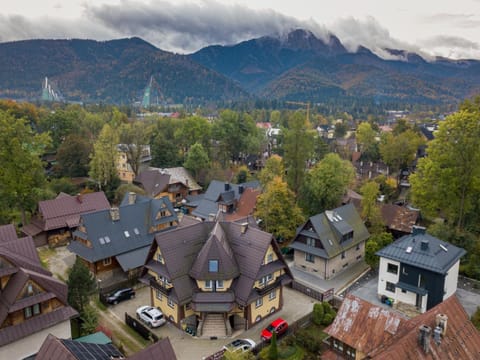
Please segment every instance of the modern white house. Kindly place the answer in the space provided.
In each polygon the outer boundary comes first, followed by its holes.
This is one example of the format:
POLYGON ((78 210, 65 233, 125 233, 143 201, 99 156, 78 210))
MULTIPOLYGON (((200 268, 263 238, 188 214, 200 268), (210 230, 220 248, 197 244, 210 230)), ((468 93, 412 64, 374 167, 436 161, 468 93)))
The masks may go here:
POLYGON ((413 227, 413 233, 402 237, 376 253, 380 258, 378 285, 378 297, 384 301, 396 304, 401 303, 410 305, 422 313, 430 309, 448 298, 456 292, 460 259, 466 252, 465 250, 425 233, 425 227, 413 227))

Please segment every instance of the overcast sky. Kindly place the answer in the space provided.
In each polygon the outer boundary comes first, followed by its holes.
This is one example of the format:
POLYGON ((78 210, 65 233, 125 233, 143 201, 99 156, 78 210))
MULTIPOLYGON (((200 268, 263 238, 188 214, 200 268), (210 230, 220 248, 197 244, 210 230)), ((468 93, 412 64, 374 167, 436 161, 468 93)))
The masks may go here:
POLYGON ((416 0, 391 1, 387 0, 336 0, 330 1, 314 0, 103 0, 1 0, 0 13, 0 42, 38 38, 84 38, 102 40, 125 37, 138 36, 164 50, 187 54, 210 44, 233 44, 240 41, 271 34, 283 34, 295 28, 309 29, 321 38, 332 32, 352 51, 359 45, 363 45, 384 56, 381 49, 386 47, 416 51, 425 55, 439 55, 454 58, 480 58, 480 0, 438 0, 434 1, 416 0))

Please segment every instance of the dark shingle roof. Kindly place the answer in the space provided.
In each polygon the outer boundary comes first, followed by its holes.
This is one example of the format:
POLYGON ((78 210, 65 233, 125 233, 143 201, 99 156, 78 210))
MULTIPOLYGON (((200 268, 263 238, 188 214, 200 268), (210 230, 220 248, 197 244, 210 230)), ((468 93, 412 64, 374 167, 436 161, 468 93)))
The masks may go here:
POLYGON ((108 209, 110 205, 104 193, 102 192, 96 192, 94 193, 89 193, 73 196, 61 193, 55 199, 51 200, 40 201, 38 207, 44 221, 43 224, 43 230, 49 230, 67 227, 73 227, 77 225, 81 214, 104 209, 108 209))
POLYGON ((298 231, 295 239, 290 246, 291 248, 308 252, 321 257, 327 258, 331 258, 352 247, 368 239, 369 235, 368 231, 354 205, 350 203, 330 211, 326 211, 310 218, 298 231), (302 235, 310 237, 320 240, 323 249, 309 246, 295 240, 302 235), (346 235, 353 230, 353 239, 342 241, 342 235, 346 235))
MULTIPOLYGON (((82 223, 86 229, 86 234, 79 230, 75 231, 73 235, 91 241, 92 247, 87 247, 78 241, 72 241, 68 247, 70 251, 91 262, 131 252, 146 247, 150 246, 153 240, 154 233, 151 228, 161 224, 168 224, 172 223, 176 225, 178 221, 177 216, 172 205, 167 197, 156 199, 136 195, 135 199, 135 203, 129 204, 129 194, 126 194, 119 208, 119 220, 112 221, 110 210, 104 210, 82 215, 82 223), (163 210, 168 210, 169 216, 157 217, 158 213, 163 210)), ((135 261, 139 266, 144 263, 135 261)), ((123 259, 128 268, 127 260, 123 259)))
POLYGON ((146 194, 152 197, 156 196, 162 192, 166 191, 170 180, 170 175, 157 170, 148 169, 143 171, 135 178, 134 182, 138 184, 145 190, 146 194))
POLYGON ((428 234, 416 233, 404 236, 377 252, 376 255, 397 261, 441 274, 446 274, 451 267, 467 252, 463 249, 452 245, 428 234), (428 242, 428 248, 422 249, 422 242, 428 242))
POLYGON ((6 225, 1 225, 0 228, 0 243, 3 242, 17 239, 17 236, 15 226, 12 224, 8 224, 6 225))
POLYGON ((177 360, 174 350, 168 337, 159 340, 159 341, 136 353, 128 358, 130 360, 177 360))

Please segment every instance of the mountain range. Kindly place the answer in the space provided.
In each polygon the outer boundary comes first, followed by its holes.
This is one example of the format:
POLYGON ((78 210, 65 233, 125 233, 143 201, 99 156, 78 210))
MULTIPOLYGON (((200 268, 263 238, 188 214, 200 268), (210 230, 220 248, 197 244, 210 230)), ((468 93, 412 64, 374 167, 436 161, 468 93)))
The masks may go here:
POLYGON ((139 38, 132 38, 100 42, 91 40, 34 40, 0 43, 0 97, 32 100, 40 96, 42 80, 47 76, 66 99, 88 102, 130 103, 141 100, 142 93, 152 75, 165 101, 176 103, 236 102, 252 99, 285 100, 319 102, 327 100, 356 99, 384 102, 434 104, 457 103, 480 92, 480 61, 437 58, 428 61, 419 55, 399 49, 385 49, 389 59, 382 58, 362 46, 350 53, 333 34, 326 40, 315 37, 310 31, 298 29, 282 37, 267 36, 228 46, 209 46, 189 55, 174 54, 159 49, 139 38))

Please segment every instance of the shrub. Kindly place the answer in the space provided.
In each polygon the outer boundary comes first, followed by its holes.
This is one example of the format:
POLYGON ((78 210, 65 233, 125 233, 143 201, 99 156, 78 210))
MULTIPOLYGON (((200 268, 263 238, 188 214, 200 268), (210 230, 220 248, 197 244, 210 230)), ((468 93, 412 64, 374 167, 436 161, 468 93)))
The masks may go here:
POLYGON ((319 325, 321 325, 324 317, 324 307, 322 303, 315 303, 313 307, 313 316, 312 320, 314 324, 319 325))

